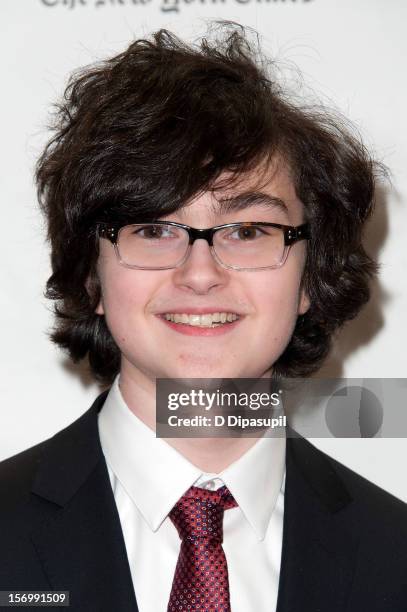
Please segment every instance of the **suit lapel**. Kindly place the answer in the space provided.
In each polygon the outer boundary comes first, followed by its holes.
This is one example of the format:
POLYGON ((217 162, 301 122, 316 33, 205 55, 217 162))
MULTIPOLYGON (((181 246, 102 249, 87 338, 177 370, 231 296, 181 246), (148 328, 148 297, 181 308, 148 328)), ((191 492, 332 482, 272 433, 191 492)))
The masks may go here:
POLYGON ((344 612, 349 594, 357 553, 358 544, 354 536, 347 531, 347 513, 352 504, 352 500, 342 481, 323 454, 309 444, 306 440, 289 438, 287 442, 287 460, 283 544, 277 612, 344 612))
POLYGON ((97 415, 105 399, 104 393, 83 416, 70 426, 55 436, 49 443, 32 487, 35 525, 32 535, 33 543, 52 589, 70 590, 70 606, 79 612, 92 610, 109 611, 116 609, 125 612, 136 612, 137 608, 120 522, 98 436, 97 415))

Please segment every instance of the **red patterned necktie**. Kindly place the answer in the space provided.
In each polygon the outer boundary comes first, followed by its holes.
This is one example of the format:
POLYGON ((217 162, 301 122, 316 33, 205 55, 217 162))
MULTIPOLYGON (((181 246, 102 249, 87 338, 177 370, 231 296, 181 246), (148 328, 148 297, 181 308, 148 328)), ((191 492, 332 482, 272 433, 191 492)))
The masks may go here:
POLYGON ((214 492, 193 486, 184 494, 171 511, 169 515, 177 530, 181 539, 181 545, 168 606, 168 612, 198 611, 205 612, 209 611, 230 612, 230 604, 228 574, 226 558, 222 547, 223 535, 223 520, 224 510, 238 505, 225 485, 214 492))

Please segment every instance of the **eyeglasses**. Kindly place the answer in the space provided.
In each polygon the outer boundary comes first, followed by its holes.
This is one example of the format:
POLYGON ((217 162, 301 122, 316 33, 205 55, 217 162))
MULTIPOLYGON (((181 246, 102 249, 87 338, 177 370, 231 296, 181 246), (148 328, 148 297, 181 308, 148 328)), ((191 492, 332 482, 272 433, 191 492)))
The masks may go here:
POLYGON ((252 270, 280 268, 286 261, 291 246, 296 242, 310 237, 308 224, 292 226, 266 222, 249 222, 229 223, 205 229, 197 229, 180 223, 169 221, 156 221, 154 222, 123 225, 102 223, 98 224, 100 236, 111 241, 121 265, 130 268, 152 270, 161 270, 179 267, 186 261, 195 240, 203 239, 208 242, 214 259, 223 267, 236 270, 252 270))

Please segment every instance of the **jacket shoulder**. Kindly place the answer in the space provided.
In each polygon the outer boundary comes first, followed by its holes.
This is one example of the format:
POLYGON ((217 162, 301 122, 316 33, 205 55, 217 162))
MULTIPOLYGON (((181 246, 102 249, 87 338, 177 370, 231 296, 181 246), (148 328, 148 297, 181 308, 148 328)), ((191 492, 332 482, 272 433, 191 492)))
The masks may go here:
POLYGON ((329 481, 337 476, 343 484, 355 510, 359 516, 360 520, 367 528, 375 526, 383 534, 387 531, 396 532, 407 539, 407 504, 403 501, 362 476, 343 464, 312 445, 308 441, 304 441, 305 445, 309 446, 311 452, 305 452, 303 456, 314 457, 309 459, 313 468, 320 463, 325 463, 328 467, 325 471, 325 488, 329 488, 329 481))
POLYGON ((50 439, 48 439, 36 445, 0 462, 0 513, 6 508, 11 508, 28 499, 29 493, 36 473, 41 463, 42 457, 46 449, 50 439))
POLYGON ((55 461, 73 458, 73 451, 81 431, 86 439, 89 431, 89 425, 94 426, 96 422, 96 416, 104 402, 107 392, 99 396, 88 410, 72 423, 49 438, 7 459, 0 462, 0 517, 4 514, 8 514, 13 510, 27 502, 29 498, 31 489, 37 474, 43 463, 48 465, 51 459, 55 461), (61 450, 60 456, 56 451, 61 450))
POLYGON ((340 462, 328 456, 328 459, 335 470, 345 483, 352 497, 360 503, 370 509, 376 509, 379 513, 385 509, 393 508, 395 512, 400 512, 404 514, 405 519, 407 515, 407 504, 403 501, 366 478, 362 476, 340 462))

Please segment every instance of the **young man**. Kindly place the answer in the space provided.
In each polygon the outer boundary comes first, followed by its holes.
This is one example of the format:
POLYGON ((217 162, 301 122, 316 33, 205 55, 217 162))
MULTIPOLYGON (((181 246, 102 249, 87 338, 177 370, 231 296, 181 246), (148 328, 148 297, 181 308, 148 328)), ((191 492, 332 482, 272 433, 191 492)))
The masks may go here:
POLYGON ((156 378, 257 378, 305 376, 318 369, 329 349, 332 334, 369 299, 368 282, 376 267, 361 246, 361 230, 372 209, 375 166, 361 143, 329 115, 296 107, 258 64, 242 29, 227 27, 217 41, 191 48, 166 31, 133 43, 125 52, 74 77, 66 91, 52 138, 39 163, 37 176, 41 201, 48 221, 53 273, 48 282, 48 296, 56 301, 57 324, 52 338, 77 361, 87 357, 95 376, 110 387, 80 419, 51 439, 0 464, 1 590, 69 591, 71 610, 80 611, 232 610, 236 612, 406 611, 406 506, 317 450, 302 438, 177 438, 165 440, 154 437, 156 378))

